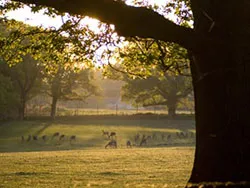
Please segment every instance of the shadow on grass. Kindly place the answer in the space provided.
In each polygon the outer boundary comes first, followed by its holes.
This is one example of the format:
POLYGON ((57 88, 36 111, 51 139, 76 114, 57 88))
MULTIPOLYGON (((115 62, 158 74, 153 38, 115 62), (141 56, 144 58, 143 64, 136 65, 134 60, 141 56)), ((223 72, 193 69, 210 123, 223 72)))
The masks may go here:
MULTIPOLYGON (((42 175, 51 174, 48 172, 18 172, 14 173, 14 175, 19 176, 33 176, 42 175)), ((11 174, 13 174, 12 172, 11 174)), ((9 173, 8 175, 10 175, 9 173)))

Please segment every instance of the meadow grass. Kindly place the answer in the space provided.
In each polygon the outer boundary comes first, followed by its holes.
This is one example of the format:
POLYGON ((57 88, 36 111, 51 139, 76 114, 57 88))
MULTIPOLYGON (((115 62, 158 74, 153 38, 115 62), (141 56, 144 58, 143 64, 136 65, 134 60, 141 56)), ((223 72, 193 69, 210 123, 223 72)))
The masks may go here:
POLYGON ((4 153, 0 153, 0 162, 1 166, 0 177, 0 187, 7 187, 11 188, 16 187, 77 187, 160 187, 184 187, 189 177, 193 160, 193 148, 183 147, 171 148, 143 148, 121 149, 92 149, 68 151, 34 152, 4 153))
POLYGON ((15 121, 3 123, 0 127, 0 187, 171 187, 183 187, 187 181, 190 174, 193 161, 194 147, 193 139, 182 139, 173 138, 171 142, 161 141, 160 134, 171 134, 174 136, 176 131, 194 131, 194 121, 191 119, 171 120, 154 116, 150 117, 134 116, 119 117, 115 116, 86 116, 84 117, 61 117, 54 121, 33 119, 28 121, 15 121), (158 136, 156 140, 149 141, 147 145, 142 148, 137 146, 131 148, 126 148, 125 144, 127 140, 133 141, 134 135, 137 133, 149 135, 155 134, 158 136), (118 149, 104 149, 105 145, 108 141, 106 137, 102 135, 102 130, 109 131, 115 131, 117 135, 118 149), (56 132, 67 135, 66 141, 60 142, 56 139, 51 140, 51 135, 56 132), (20 139, 22 135, 26 138, 29 135, 38 135, 38 141, 24 142, 20 139), (76 141, 71 144, 68 139, 70 135, 76 135, 76 141), (41 136, 45 134, 50 137, 45 143, 41 140, 41 136))

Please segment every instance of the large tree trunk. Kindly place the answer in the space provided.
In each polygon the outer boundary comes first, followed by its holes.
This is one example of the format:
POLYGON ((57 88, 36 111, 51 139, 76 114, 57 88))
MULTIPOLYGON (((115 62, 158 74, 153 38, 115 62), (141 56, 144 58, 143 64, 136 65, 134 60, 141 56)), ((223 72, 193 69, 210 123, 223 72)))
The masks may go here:
MULTIPOLYGON (((250 119, 249 117, 250 111, 250 46, 249 39, 250 35, 244 26, 234 25, 235 28, 231 28, 229 24, 235 24, 233 18, 231 23, 218 22, 228 18, 221 16, 217 23, 210 23, 210 28, 206 22, 197 24, 195 29, 200 32, 210 32, 209 35, 213 35, 219 39, 222 45, 214 45, 201 52, 193 54, 193 60, 191 64, 192 70, 195 99, 196 125, 196 147, 194 164, 191 176, 189 182, 192 183, 204 184, 204 187, 211 187, 210 183, 220 182, 216 187, 225 187, 226 182, 232 182, 229 187, 250 187, 250 119), (211 24, 218 24, 213 26, 211 24)), ((234 12, 233 15, 239 18, 240 12, 234 12)))
MULTIPOLYGON (((249 65, 240 67, 235 70, 225 70, 216 72, 216 71, 196 81, 194 89, 195 96, 196 126, 196 148, 194 165, 191 177, 189 182, 197 183, 202 182, 226 182, 231 181, 235 182, 250 181, 250 126, 249 118, 250 106, 249 78, 250 72, 249 65)), ((214 59, 214 63, 221 63, 219 59, 214 59)))
POLYGON ((56 113, 57 99, 56 97, 52 97, 51 111, 51 118, 54 119, 55 119, 56 113))

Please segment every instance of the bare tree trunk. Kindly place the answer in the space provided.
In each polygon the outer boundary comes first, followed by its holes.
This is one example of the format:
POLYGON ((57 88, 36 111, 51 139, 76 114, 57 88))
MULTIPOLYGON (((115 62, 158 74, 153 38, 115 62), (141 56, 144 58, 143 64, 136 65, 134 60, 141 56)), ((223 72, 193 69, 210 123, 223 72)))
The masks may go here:
POLYGON ((18 111, 19 109, 19 120, 24 120, 25 115, 26 101, 25 95, 22 94, 20 97, 20 103, 18 111))
POLYGON ((56 115, 56 111, 57 101, 58 99, 56 97, 52 97, 51 111, 51 118, 54 119, 55 119, 56 115))
POLYGON ((167 105, 168 109, 168 116, 172 118, 174 118, 176 115, 176 106, 177 104, 176 103, 172 103, 167 105))

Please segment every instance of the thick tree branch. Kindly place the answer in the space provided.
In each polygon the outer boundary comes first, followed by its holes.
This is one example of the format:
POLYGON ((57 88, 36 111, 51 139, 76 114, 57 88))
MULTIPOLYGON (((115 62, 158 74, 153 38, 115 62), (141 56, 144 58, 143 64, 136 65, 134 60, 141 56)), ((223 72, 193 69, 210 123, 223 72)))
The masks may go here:
POLYGON ((116 29, 117 33, 122 36, 129 37, 137 36, 143 38, 152 38, 163 41, 168 42, 172 42, 177 43, 188 49, 193 50, 198 50, 203 43, 207 44, 210 40, 203 36, 197 35, 192 29, 180 26, 170 21, 163 16, 152 10, 148 9, 144 7, 137 7, 129 6, 125 4, 118 1, 112 0, 13 0, 27 4, 33 4, 42 6, 46 6, 55 8, 58 12, 67 12, 71 14, 80 15, 84 15, 99 19, 101 21, 110 24, 114 24, 116 29))

